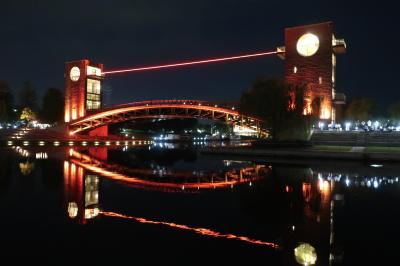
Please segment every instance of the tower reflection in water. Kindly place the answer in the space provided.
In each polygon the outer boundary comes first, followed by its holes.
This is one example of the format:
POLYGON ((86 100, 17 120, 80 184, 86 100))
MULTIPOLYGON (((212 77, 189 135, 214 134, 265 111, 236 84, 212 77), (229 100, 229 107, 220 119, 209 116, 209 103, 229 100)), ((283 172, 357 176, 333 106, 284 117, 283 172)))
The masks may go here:
MULTIPOLYGON (((69 160, 64 162, 65 198, 66 213, 71 220, 83 224, 98 216, 110 217, 148 224, 158 224, 209 236, 236 239, 259 245, 267 245, 290 250, 293 259, 297 255, 296 261, 302 261, 308 264, 320 261, 341 261, 343 257, 340 231, 337 230, 335 213, 343 207, 345 191, 355 189, 361 189, 376 190, 387 185, 390 186, 398 182, 398 177, 375 177, 335 173, 323 170, 312 170, 306 167, 298 167, 283 165, 250 164, 231 168, 205 174, 198 171, 176 172, 172 173, 166 168, 161 171, 154 169, 139 169, 126 167, 95 158, 90 155, 71 150, 69 160), (264 195, 268 192, 272 194, 267 201, 260 202, 248 201, 252 205, 263 206, 263 210, 270 210, 268 206, 280 205, 273 210, 283 210, 285 218, 281 220, 289 232, 279 232, 281 236, 278 244, 234 234, 221 233, 211 229, 201 230, 195 227, 179 223, 171 216, 168 221, 138 217, 131 214, 115 213, 113 209, 101 210, 99 202, 100 179, 106 179, 112 182, 116 182, 128 187, 176 193, 200 193, 204 190, 212 190, 216 189, 229 190, 233 187, 243 202, 249 199, 264 199, 253 195, 260 192, 264 195), (285 203, 281 205, 276 199, 285 203), (263 183, 265 187, 260 190, 263 183)), ((279 239, 274 237, 263 237, 268 240, 279 239)), ((226 161, 225 166, 230 164, 226 161)))
MULTIPOLYGON (((201 182, 198 178, 196 183, 183 183, 157 182, 135 177, 130 177, 107 170, 107 165, 103 162, 84 154, 71 150, 69 154, 71 157, 70 161, 64 161, 64 172, 65 200, 69 219, 77 222, 80 224, 86 224, 88 220, 95 218, 100 215, 128 220, 141 223, 162 225, 185 231, 191 231, 197 234, 205 235, 217 238, 234 239, 256 245, 266 246, 275 249, 280 248, 278 244, 271 242, 254 239, 244 236, 227 233, 222 233, 206 228, 198 228, 172 222, 156 221, 144 218, 125 215, 109 211, 101 211, 99 205, 99 176, 90 173, 99 173, 104 178, 142 188, 143 187, 171 192, 171 188, 176 192, 185 192, 185 188, 193 191, 201 189, 232 188, 234 184, 247 182, 251 185, 252 181, 262 178, 270 169, 263 165, 257 165, 240 169, 239 171, 229 170, 218 176, 214 175, 207 177, 207 182, 201 182)), ((136 172, 148 172, 143 170, 137 170, 136 172)))
MULTIPOLYGON (((160 172, 149 169, 129 169, 123 166, 112 164, 94 157, 71 149, 69 153, 69 161, 64 162, 65 203, 69 219, 80 224, 86 224, 90 220, 99 216, 118 218, 148 224, 157 224, 218 238, 234 239, 257 245, 262 245, 274 248, 283 247, 289 253, 296 255, 296 262, 304 262, 309 265, 316 262, 320 252, 305 252, 312 249, 304 249, 304 242, 321 247, 321 243, 328 243, 327 239, 320 232, 330 232, 330 245, 333 246, 333 210, 334 204, 331 195, 335 180, 328 180, 320 174, 316 176, 310 169, 306 170, 306 176, 294 180, 284 172, 279 171, 280 167, 276 168, 275 175, 284 177, 284 192, 288 195, 289 205, 295 206, 292 211, 296 212, 299 206, 303 215, 287 221, 289 233, 282 232, 282 236, 287 236, 279 244, 250 238, 245 236, 223 233, 208 229, 191 227, 187 225, 172 222, 158 221, 116 213, 111 210, 101 210, 99 203, 99 178, 104 178, 130 187, 160 191, 181 193, 192 192, 198 193, 204 189, 230 189, 241 183, 247 183, 250 187, 254 181, 265 179, 271 171, 271 166, 256 164, 238 169, 231 169, 205 176, 194 171, 190 177, 187 173, 174 172, 174 177, 184 177, 182 181, 172 182, 178 179, 159 179, 160 172), (299 205, 299 195, 303 203, 299 205), (330 230, 326 230, 327 224, 330 230)), ((333 260, 334 255, 329 255, 329 244, 327 244, 326 252, 322 252, 322 259, 326 259, 330 256, 333 260)), ((164 171, 160 174, 168 177, 171 173, 164 171)))
POLYGON ((80 224, 85 224, 87 220, 97 217, 99 214, 99 178, 97 175, 85 174, 85 170, 81 167, 67 161, 64 161, 64 192, 68 215, 70 219, 76 221, 80 224))

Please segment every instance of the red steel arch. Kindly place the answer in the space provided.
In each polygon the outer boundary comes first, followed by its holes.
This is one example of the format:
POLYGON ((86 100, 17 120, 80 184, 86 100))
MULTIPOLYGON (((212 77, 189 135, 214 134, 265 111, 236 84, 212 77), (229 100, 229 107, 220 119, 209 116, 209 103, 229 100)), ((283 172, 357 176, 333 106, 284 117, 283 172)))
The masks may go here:
POLYGON ((209 119, 221 121, 231 124, 236 124, 256 130, 261 134, 266 134, 260 127, 261 123, 260 119, 241 115, 233 106, 221 105, 205 101, 189 100, 159 100, 155 101, 134 102, 129 104, 119 105, 104 109, 73 121, 69 123, 69 130, 71 134, 88 132, 97 128, 111 124, 138 119, 161 118, 188 118, 209 119))

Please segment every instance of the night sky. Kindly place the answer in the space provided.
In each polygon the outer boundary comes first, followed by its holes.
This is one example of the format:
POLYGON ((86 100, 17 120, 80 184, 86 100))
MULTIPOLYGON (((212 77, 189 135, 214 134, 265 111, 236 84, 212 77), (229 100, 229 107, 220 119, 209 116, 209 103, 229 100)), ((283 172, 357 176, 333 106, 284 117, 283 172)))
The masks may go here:
MULTIPOLYGON (((399 83, 399 35, 397 10, 391 2, 379 1, 379 5, 366 3, 362 1, 308 1, 226 0, 175 0, 77 1, 73 0, 65 1, 46 0, 36 1, 1 1, 0 8, 0 79, 9 81, 17 96, 24 80, 32 80, 41 96, 45 89, 52 86, 63 88, 64 62, 86 58, 98 63, 104 63, 107 70, 197 59, 271 50, 284 44, 284 27, 321 22, 332 20, 335 24, 336 36, 347 41, 348 53, 338 56, 337 89, 349 96, 366 96, 376 98, 382 106, 400 100, 399 83)), ((108 104, 155 99, 196 99, 233 101, 239 99, 242 91, 248 89, 256 78, 262 76, 283 76, 283 61, 274 56, 254 59, 175 69, 111 76, 105 79, 104 85, 112 92, 108 104)))

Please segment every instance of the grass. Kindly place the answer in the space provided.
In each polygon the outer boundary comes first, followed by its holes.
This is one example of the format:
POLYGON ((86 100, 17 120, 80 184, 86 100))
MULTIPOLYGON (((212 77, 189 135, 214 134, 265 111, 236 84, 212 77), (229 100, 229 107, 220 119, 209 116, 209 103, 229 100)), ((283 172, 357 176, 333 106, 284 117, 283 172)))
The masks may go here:
POLYGON ((349 152, 351 150, 352 146, 341 146, 323 145, 315 145, 310 149, 314 150, 323 151, 329 151, 336 152, 334 151, 341 152, 349 152))
MULTIPOLYGON (((310 149, 313 150, 319 151, 344 152, 350 152, 352 147, 353 146, 343 146, 323 145, 315 145, 310 149)), ((375 146, 366 146, 364 152, 371 153, 400 153, 400 147, 395 147, 375 146)))
POLYGON ((365 151, 368 152, 381 152, 396 153, 400 153, 400 147, 392 147, 374 146, 369 146, 371 147, 366 147, 365 151))

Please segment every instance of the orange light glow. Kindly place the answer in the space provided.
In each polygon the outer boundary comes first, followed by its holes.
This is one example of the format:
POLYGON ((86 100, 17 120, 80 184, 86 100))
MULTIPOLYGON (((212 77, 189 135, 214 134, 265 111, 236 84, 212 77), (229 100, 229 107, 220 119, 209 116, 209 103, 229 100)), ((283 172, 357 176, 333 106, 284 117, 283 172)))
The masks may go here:
POLYGON ((258 240, 252 239, 248 237, 244 236, 239 236, 232 234, 226 234, 214 231, 209 229, 203 228, 195 228, 185 225, 168 222, 158 221, 154 221, 143 218, 124 215, 113 212, 99 212, 103 215, 109 217, 121 218, 147 224, 154 224, 168 226, 177 229, 191 231, 199 234, 213 237, 218 238, 233 239, 238 240, 257 245, 265 246, 277 249, 279 245, 275 243, 258 240))
POLYGON ((330 108, 329 107, 325 105, 325 106, 322 107, 321 112, 320 118, 323 119, 329 119, 331 116, 330 108))
MULTIPOLYGON (((182 185, 187 189, 197 190, 198 188, 203 189, 209 189, 222 188, 229 187, 237 183, 247 182, 250 179, 235 180, 222 182, 192 183, 186 183, 182 184, 176 183, 163 183, 141 179, 142 178, 127 176, 106 170, 97 166, 77 160, 72 159, 71 161, 73 166, 77 165, 97 174, 115 181, 126 183, 134 186, 141 187, 158 187, 176 189, 177 191, 182 190, 182 185)), ((87 155, 77 155, 81 158, 87 158, 87 155)))
POLYGON ((330 188, 330 185, 328 181, 326 180, 320 179, 318 185, 319 188, 321 192, 329 192, 330 188))
POLYGON ((311 198, 311 184, 309 183, 303 183, 302 186, 303 197, 305 201, 305 202, 309 202, 311 198))
POLYGON ((70 121, 69 112, 69 111, 66 107, 65 112, 65 122, 69 123, 68 122, 70 121))
POLYGON ((77 115, 76 108, 72 108, 72 120, 73 120, 77 119, 77 115))
MULTIPOLYGON (((240 117, 239 112, 230 108, 218 107, 206 105, 204 104, 200 105, 196 104, 190 105, 183 102, 176 101, 175 103, 168 103, 168 100, 150 104, 145 102, 133 103, 117 106, 114 109, 108 110, 90 115, 77 120, 70 123, 70 127, 77 129, 71 131, 73 134, 90 129, 97 126, 102 125, 98 123, 89 123, 96 121, 126 113, 144 110, 161 109, 172 109, 179 110, 179 109, 211 112, 218 113, 225 116, 240 117)), ((261 120, 253 117, 242 117, 245 118, 252 119, 254 123, 261 120)))

